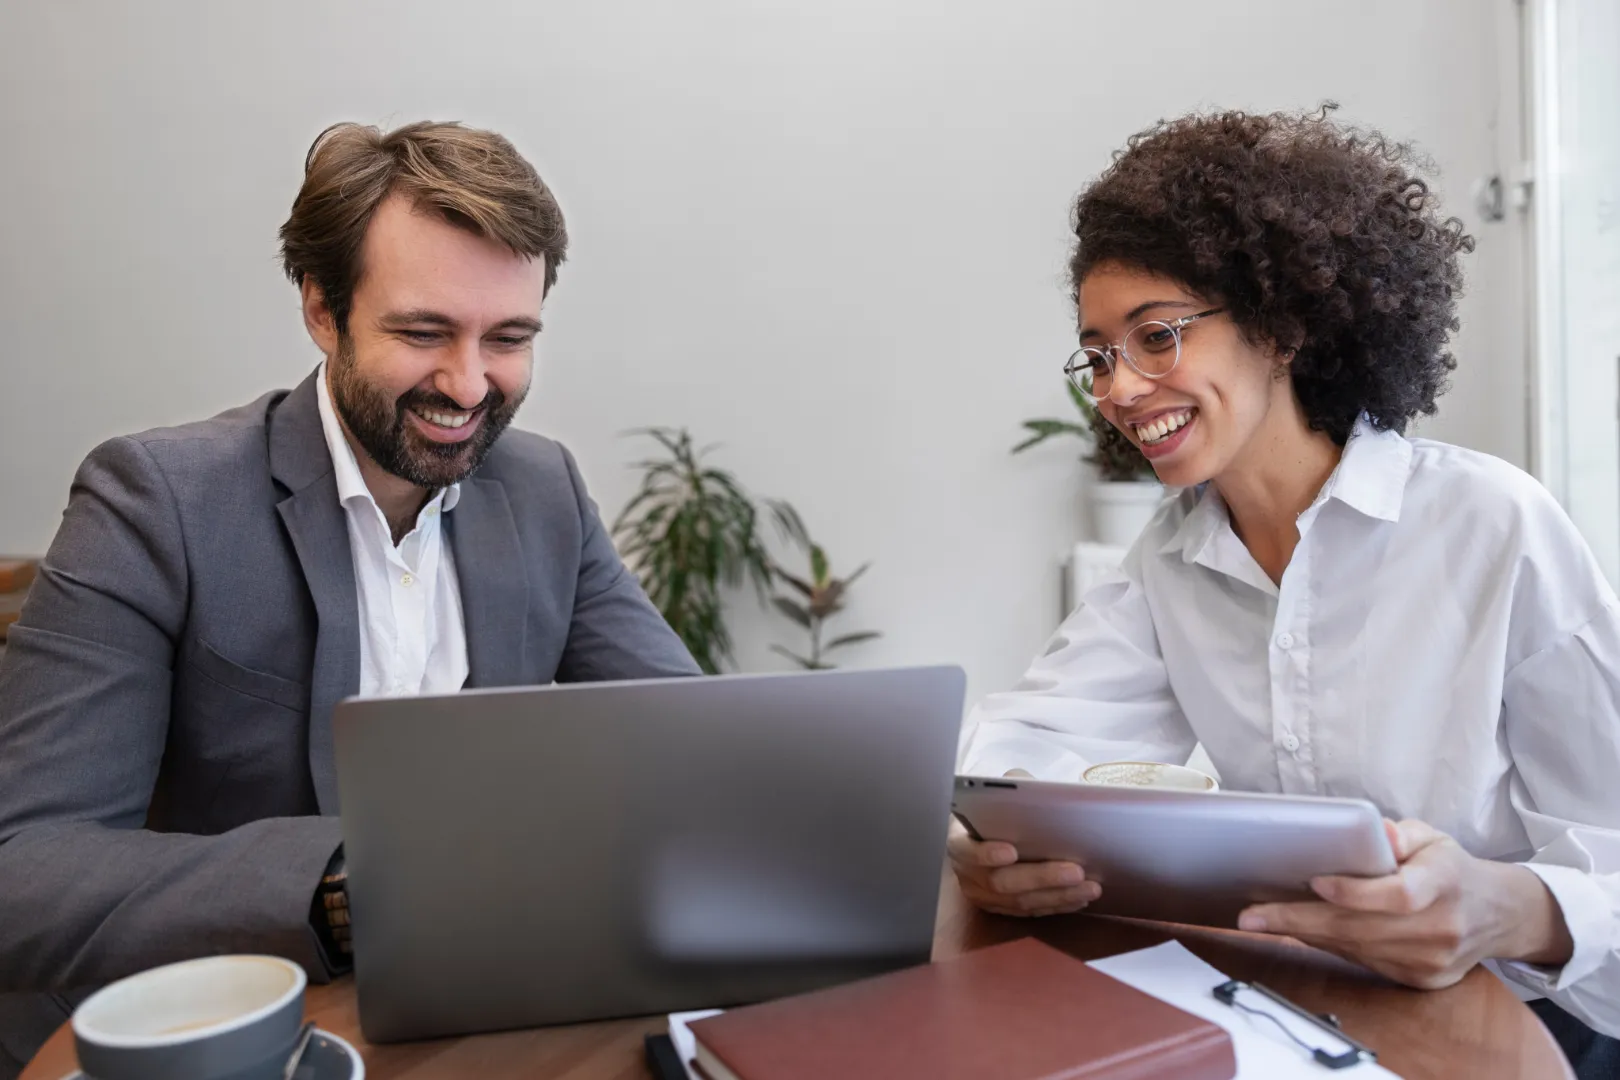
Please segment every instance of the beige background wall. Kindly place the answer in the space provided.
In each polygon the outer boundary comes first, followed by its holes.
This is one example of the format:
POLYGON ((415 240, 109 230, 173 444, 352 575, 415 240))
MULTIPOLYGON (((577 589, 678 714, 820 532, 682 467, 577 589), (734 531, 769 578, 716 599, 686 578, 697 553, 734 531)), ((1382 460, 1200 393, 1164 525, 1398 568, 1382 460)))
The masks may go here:
MULTIPOLYGON (((969 669, 973 697, 1013 680, 1058 617, 1058 558, 1081 531, 1082 470, 1067 449, 1009 458, 1020 420, 1065 408, 1059 365, 1074 345, 1062 280, 1068 202, 1127 135, 1159 117, 1206 106, 1301 107, 1334 97, 1347 115, 1424 144, 1441 167, 1440 189, 1478 235, 1454 391, 1428 432, 1524 462, 1522 266, 1514 225, 1480 225, 1466 195, 1474 179, 1504 167, 1499 109, 1514 100, 1510 0, 1253 0, 1247 4, 854 0, 541 3, 58 2, 0 5, 0 360, 7 406, 0 430, 0 551, 39 551, 49 542, 77 460, 103 437, 205 415, 298 380, 317 359, 275 260, 275 232, 298 186, 305 147, 328 122, 454 118, 506 132, 552 182, 568 214, 575 247, 548 309, 537 388, 520 422, 569 442, 609 515, 626 500, 640 448, 617 434, 644 424, 687 424, 757 491, 793 499, 840 565, 875 559, 845 625, 887 632, 858 655, 863 664, 957 660, 969 669)), ((742 622, 746 667, 778 667, 765 644, 793 639, 786 624, 748 613, 742 622)))

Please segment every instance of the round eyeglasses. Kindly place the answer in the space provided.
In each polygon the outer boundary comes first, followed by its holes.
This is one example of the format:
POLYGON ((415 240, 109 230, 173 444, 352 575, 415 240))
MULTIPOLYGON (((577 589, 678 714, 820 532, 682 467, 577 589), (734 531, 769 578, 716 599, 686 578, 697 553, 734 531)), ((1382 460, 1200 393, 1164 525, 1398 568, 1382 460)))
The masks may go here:
POLYGON ((1112 390, 1116 365, 1121 357, 1141 377, 1153 380, 1161 379, 1170 374, 1178 364, 1182 349, 1182 329, 1196 321, 1224 311, 1222 306, 1168 321, 1153 320, 1142 323, 1130 330, 1118 345, 1084 346, 1071 355, 1064 367, 1064 372, 1076 388, 1093 403, 1108 398, 1112 390))

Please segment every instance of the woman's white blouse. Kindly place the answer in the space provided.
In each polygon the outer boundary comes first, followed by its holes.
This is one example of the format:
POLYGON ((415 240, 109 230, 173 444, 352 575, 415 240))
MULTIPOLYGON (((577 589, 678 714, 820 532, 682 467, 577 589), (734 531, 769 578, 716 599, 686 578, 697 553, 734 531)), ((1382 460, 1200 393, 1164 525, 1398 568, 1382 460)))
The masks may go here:
POLYGON ((1560 905, 1576 945, 1571 961, 1556 970, 1515 963, 1492 965, 1531 996, 1544 995, 1607 1034, 1620 1035, 1620 605, 1568 516, 1535 480, 1501 460, 1453 446, 1374 430, 1363 420, 1318 498, 1298 519, 1300 541, 1279 586, 1270 581, 1232 530, 1224 504, 1212 485, 1183 491, 1163 505, 1114 578, 1091 589, 1014 690, 991 695, 974 710, 964 730, 961 769, 984 776, 1022 767, 1039 778, 1074 781, 1087 764, 1124 758, 1183 762, 1201 742, 1228 788, 1369 799, 1390 819, 1418 818, 1451 835, 1476 856, 1525 863, 1543 879, 1560 905))

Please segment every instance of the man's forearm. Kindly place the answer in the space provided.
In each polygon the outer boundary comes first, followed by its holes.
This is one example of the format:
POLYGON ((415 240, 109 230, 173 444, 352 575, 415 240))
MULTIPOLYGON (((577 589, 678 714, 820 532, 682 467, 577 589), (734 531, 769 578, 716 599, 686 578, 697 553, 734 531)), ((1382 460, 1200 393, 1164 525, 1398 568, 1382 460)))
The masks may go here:
POLYGON ((268 818, 213 837, 114 829, 92 823, 48 824, 25 829, 0 846, 0 992, 54 989, 103 983, 152 966, 196 956, 227 952, 260 951, 291 958, 321 982, 328 978, 309 921, 310 901, 342 834, 336 817, 268 818))

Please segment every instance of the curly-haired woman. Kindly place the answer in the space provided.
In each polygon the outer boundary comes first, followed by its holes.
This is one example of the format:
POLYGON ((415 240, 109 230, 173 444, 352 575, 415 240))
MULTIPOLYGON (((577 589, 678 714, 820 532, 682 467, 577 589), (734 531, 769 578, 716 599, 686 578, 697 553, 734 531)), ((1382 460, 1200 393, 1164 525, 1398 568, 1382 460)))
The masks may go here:
MULTIPOLYGON (((1203 114, 1161 124, 1135 137, 1076 203, 1073 277, 1082 346, 1066 370, 1178 493, 1164 504, 1114 579, 1091 590, 1016 688, 990 697, 975 711, 963 742, 963 772, 1074 781, 1088 763, 1129 758, 1181 762, 1202 742, 1228 788, 1370 799, 1387 816, 1400 870, 1387 878, 1317 880, 1318 901, 1254 906, 1243 914, 1244 928, 1297 936, 1416 987, 1446 986, 1485 959, 1536 1005, 1573 1058, 1596 1067, 1620 1045, 1582 1025, 1620 1034, 1620 606, 1570 520, 1534 479, 1487 455, 1402 434, 1415 416, 1433 413, 1455 361, 1446 350, 1462 280, 1458 257, 1474 245, 1455 220, 1442 220, 1405 147, 1331 121, 1326 111, 1310 115, 1203 114)), ((975 842, 957 827, 950 848, 965 894, 988 910, 1029 915, 1078 910, 1101 893, 1074 864, 1020 862, 1010 844, 975 842)))

